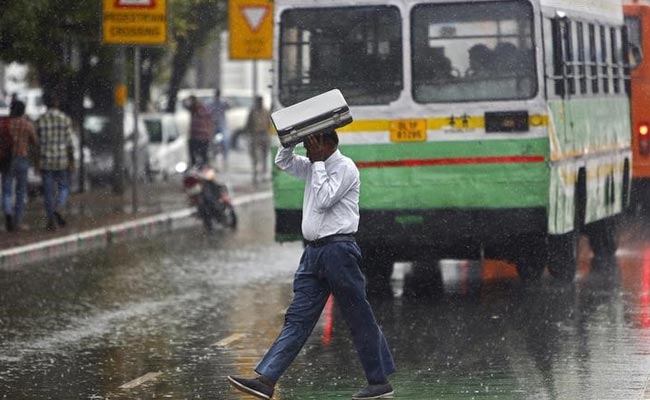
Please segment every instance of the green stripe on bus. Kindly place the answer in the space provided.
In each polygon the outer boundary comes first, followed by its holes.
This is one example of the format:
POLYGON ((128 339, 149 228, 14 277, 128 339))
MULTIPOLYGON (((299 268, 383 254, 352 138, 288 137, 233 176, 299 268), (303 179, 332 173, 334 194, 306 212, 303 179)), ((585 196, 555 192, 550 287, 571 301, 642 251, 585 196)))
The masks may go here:
MULTIPOLYGON (((386 209, 475 208, 547 207, 548 202, 549 172, 547 163, 509 163, 505 164, 486 164, 380 168, 365 168, 360 170, 362 183, 360 207, 364 209, 386 209)), ((404 158, 469 157, 481 157, 505 155, 548 155, 548 138, 514 141, 505 140, 472 142, 445 142, 398 145, 356 145, 343 147, 342 152, 357 161, 370 160, 392 160, 404 158)), ((275 170, 274 183, 275 207, 283 209, 298 209, 302 207, 303 182, 275 170)))

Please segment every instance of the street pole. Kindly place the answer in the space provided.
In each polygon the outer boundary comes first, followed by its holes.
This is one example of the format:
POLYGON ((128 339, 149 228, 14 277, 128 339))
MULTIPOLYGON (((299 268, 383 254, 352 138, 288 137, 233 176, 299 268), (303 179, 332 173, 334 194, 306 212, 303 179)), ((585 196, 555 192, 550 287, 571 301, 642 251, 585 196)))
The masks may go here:
POLYGON ((132 213, 137 213, 138 209, 138 151, 139 131, 138 127, 140 98, 140 66, 141 62, 140 57, 140 47, 135 45, 134 50, 134 104, 133 109, 134 113, 134 130, 132 154, 132 213))
POLYGON ((255 58, 253 61, 253 99, 255 99, 258 93, 258 86, 257 61, 255 58))
POLYGON ((117 55, 115 59, 114 80, 115 99, 111 108, 111 114, 110 123, 111 123, 113 163, 112 188, 114 193, 120 195, 124 193, 124 117, 124 104, 126 100, 126 57, 125 48, 121 46, 117 50, 117 55))

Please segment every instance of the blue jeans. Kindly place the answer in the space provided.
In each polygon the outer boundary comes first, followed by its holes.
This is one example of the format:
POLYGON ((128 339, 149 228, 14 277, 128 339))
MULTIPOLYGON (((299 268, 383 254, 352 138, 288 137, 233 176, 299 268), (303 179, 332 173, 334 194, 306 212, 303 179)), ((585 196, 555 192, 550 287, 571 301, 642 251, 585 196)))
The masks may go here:
POLYGON ((296 357, 310 335, 331 292, 351 332, 354 343, 368 382, 372 384, 386 382, 387 376, 395 372, 394 361, 384 336, 376 321, 371 307, 366 298, 365 279, 359 268, 361 257, 360 249, 355 242, 332 242, 319 247, 307 246, 302 256, 299 267, 294 278, 294 298, 286 313, 283 329, 254 371, 276 382, 296 357))
POLYGON ((42 170, 42 179, 44 204, 48 221, 53 220, 55 211, 65 207, 69 193, 69 175, 67 170, 42 170), (55 204, 55 183, 58 190, 58 195, 55 204))
POLYGON ((28 159, 24 157, 14 157, 11 164, 10 171, 2 176, 2 202, 4 214, 13 215, 14 219, 14 224, 18 225, 22 220, 25 204, 25 197, 27 189, 27 177, 29 165, 28 159), (15 183, 15 203, 13 197, 14 181, 15 183))

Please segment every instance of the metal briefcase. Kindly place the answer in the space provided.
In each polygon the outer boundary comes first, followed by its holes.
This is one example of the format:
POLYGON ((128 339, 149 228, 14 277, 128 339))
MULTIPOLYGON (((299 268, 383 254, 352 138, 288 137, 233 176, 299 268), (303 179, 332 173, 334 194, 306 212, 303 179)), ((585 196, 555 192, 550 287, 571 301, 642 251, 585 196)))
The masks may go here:
POLYGON ((271 118, 278 135, 282 147, 290 147, 303 141, 307 136, 338 128, 351 123, 353 119, 349 107, 339 89, 334 89, 272 113, 271 118))

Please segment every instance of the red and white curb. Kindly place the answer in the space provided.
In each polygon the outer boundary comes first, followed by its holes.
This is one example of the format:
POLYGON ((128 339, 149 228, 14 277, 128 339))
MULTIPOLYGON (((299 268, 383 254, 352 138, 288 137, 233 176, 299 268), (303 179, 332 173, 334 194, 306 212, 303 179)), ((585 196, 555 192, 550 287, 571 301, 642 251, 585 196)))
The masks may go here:
MULTIPOLYGON (((0 268, 10 268, 71 255, 90 250, 104 248, 116 243, 139 239, 185 227, 193 220, 195 213, 194 207, 137 219, 123 223, 73 234, 58 238, 12 248, 0 250, 0 268)), ((233 205, 238 206, 271 198, 271 191, 266 191, 248 195, 238 196, 233 199, 233 205)))

